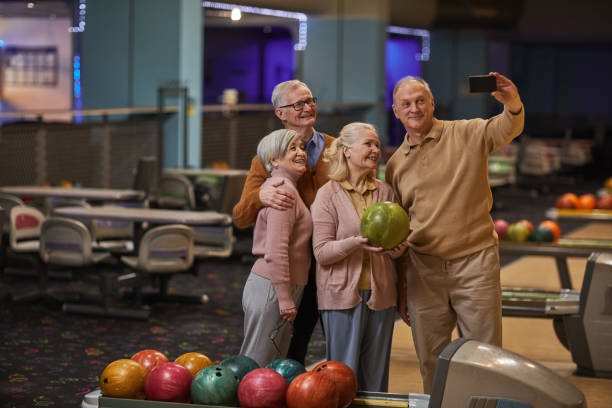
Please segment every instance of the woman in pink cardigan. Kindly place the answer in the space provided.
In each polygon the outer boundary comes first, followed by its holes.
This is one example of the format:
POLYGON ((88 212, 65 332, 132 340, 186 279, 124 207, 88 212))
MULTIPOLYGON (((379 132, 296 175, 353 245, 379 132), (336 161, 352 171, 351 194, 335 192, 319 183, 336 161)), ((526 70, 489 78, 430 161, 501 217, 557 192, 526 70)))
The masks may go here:
POLYGON ((306 156, 301 140, 293 130, 283 129, 272 132, 260 141, 257 152, 259 158, 271 175, 262 186, 285 181, 279 186, 295 197, 294 207, 283 211, 268 207, 264 207, 259 211, 254 229, 252 253, 258 257, 244 286, 242 303, 245 315, 244 324, 244 339, 240 353, 252 358, 263 367, 275 359, 286 356, 292 333, 292 324, 297 314, 297 309, 301 300, 303 289, 307 282, 311 258, 312 219, 309 210, 301 199, 296 187, 296 182, 306 169, 306 156))
POLYGON ((357 377, 359 390, 385 392, 388 388, 388 374, 391 345, 398 294, 397 290, 398 278, 393 260, 402 254, 407 244, 403 242, 393 250, 388 251, 368 245, 368 240, 360 235, 360 218, 370 204, 381 201, 395 201, 394 194, 390 186, 374 177, 381 154, 380 144, 376 131, 370 124, 356 122, 347 125, 342 129, 339 136, 325 152, 324 160, 328 160, 330 181, 320 188, 311 209, 313 222, 313 239, 314 253, 317 263, 317 296, 326 338, 326 359, 343 362, 352 368, 357 377))

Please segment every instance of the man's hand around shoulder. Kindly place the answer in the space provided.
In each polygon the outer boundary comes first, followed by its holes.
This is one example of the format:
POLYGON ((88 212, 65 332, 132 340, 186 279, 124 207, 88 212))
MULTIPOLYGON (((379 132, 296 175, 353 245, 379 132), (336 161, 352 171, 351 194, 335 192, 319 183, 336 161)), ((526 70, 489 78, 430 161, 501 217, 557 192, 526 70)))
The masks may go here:
POLYGON ((280 180, 261 188, 259 194, 259 198, 263 206, 273 208, 282 211, 293 207, 295 203, 295 199, 291 193, 285 190, 278 188, 280 186, 284 183, 284 180, 280 180))

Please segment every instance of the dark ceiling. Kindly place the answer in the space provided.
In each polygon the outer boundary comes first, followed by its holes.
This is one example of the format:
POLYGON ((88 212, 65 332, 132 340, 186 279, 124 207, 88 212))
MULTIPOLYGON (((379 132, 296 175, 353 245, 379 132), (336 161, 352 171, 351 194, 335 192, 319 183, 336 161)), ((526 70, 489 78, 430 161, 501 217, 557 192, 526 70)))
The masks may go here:
MULTIPOLYGON (((394 25, 417 28, 457 28, 486 30, 495 34, 525 41, 552 42, 612 42, 612 25, 608 22, 612 14, 612 0, 583 0, 579 2, 566 0, 391 0, 381 1, 377 0, 376 12, 383 18, 388 18, 390 25, 394 25)), ((302 12, 312 16, 358 18, 366 16, 372 7, 364 0, 234 0, 230 3, 302 12)), ((12 1, 0 0, 0 17, 72 18, 74 5, 78 4, 78 0, 56 0, 12 1), (28 8, 28 3, 32 3, 34 7, 28 8)), ((214 19, 209 17, 209 23, 216 25, 224 24, 222 19, 214 19)), ((250 17, 254 21, 264 24, 261 17, 250 17)))

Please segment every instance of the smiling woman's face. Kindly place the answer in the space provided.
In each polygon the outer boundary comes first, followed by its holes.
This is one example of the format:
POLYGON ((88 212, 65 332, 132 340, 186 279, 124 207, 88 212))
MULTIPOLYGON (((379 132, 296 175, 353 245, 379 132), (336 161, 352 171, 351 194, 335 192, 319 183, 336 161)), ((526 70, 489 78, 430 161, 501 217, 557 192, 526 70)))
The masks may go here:
POLYGON ((345 147, 345 155, 350 169, 376 169, 381 155, 380 142, 376 133, 369 130, 361 130, 361 138, 350 146, 345 147))
POLYGON ((272 159, 271 163, 274 167, 279 165, 284 167, 294 174, 300 176, 306 171, 306 153, 303 149, 303 144, 300 138, 295 137, 290 143, 287 151, 283 157, 278 159, 272 159))

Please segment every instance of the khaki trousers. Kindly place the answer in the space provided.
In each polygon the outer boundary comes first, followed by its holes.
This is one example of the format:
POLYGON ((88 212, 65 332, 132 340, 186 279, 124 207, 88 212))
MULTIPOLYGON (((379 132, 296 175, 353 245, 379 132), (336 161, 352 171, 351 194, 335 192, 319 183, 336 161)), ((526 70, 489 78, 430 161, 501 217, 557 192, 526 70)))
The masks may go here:
POLYGON ((450 342, 453 329, 457 323, 464 337, 500 346, 502 338, 500 268, 498 247, 495 245, 461 258, 446 260, 433 256, 418 253, 409 248, 407 255, 402 258, 407 280, 407 302, 414 342, 424 386, 424 393, 431 393, 432 385, 438 356, 450 342))

